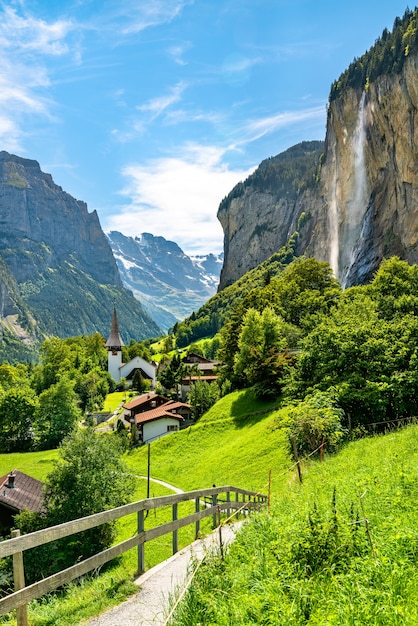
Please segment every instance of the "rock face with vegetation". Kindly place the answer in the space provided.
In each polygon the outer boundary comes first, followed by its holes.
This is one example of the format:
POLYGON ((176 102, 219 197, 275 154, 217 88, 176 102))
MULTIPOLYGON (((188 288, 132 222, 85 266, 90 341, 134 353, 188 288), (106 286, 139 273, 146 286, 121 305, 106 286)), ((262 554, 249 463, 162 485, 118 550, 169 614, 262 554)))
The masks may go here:
POLYGON ((352 64, 331 87, 324 154, 320 161, 316 152, 309 153, 318 166, 314 177, 314 163, 303 173, 298 166, 298 151, 292 163, 293 150, 313 144, 302 144, 262 164, 253 177, 259 177, 268 166, 275 166, 275 181, 286 179, 289 168, 298 179, 289 186, 281 185, 272 193, 272 186, 264 185, 259 190, 251 177, 236 187, 220 205, 219 217, 225 233, 225 262, 220 285, 223 288, 278 250, 293 231, 302 211, 309 217, 300 230, 298 254, 304 253, 330 263, 344 287, 369 281, 383 258, 396 255, 412 263, 418 262, 418 171, 417 167, 418 53, 417 12, 407 10, 404 16, 395 20, 393 31, 385 30, 372 49, 352 64))
POLYGON ((0 156, 0 315, 2 338, 0 348, 2 355, 8 359, 13 351, 21 359, 30 355, 30 349, 44 337, 52 334, 63 337, 98 331, 105 335, 109 329, 114 299, 118 302, 119 320, 126 339, 133 337, 138 338, 158 334, 159 329, 129 292, 123 288, 117 266, 107 239, 102 231, 96 211, 89 213, 85 203, 76 200, 54 183, 51 176, 42 172, 37 162, 9 154, 3 151, 0 156))
POLYGON ((224 231, 224 250, 225 258, 220 280, 220 289, 224 288, 261 263, 286 244, 289 238, 296 229, 299 217, 307 200, 315 186, 319 160, 324 148, 323 142, 313 141, 300 144, 275 157, 263 161, 254 173, 243 183, 239 183, 221 203, 218 212, 218 216, 224 231))

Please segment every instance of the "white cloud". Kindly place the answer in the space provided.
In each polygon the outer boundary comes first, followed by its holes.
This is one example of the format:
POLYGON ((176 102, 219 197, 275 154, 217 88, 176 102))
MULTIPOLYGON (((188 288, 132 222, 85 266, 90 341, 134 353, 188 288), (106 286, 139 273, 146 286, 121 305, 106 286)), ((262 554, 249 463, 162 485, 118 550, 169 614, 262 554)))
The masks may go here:
POLYGON ((60 56, 69 52, 65 39, 73 26, 70 21, 60 20, 49 23, 31 16, 19 15, 16 10, 4 4, 0 12, 0 136, 3 149, 14 151, 22 151, 23 125, 24 116, 34 114, 50 117, 49 111, 51 103, 45 91, 51 86, 45 61, 46 56, 60 56))
POLYGON ((2 12, 0 22, 0 45, 3 50, 12 48, 14 53, 19 52, 35 52, 39 54, 60 55, 68 52, 68 47, 65 42, 65 38, 69 32, 73 28, 73 24, 67 20, 59 20, 55 22, 49 23, 31 16, 21 16, 11 7, 5 6, 2 12))
POLYGON ((120 6, 118 13, 120 17, 126 17, 127 24, 122 30, 122 34, 128 35, 137 33, 147 28, 161 24, 170 22, 174 19, 181 13, 185 6, 192 4, 194 0, 149 0, 146 2, 138 2, 138 0, 125 0, 120 6))
POLYGON ((144 165, 129 165, 122 170, 129 182, 123 193, 130 198, 129 204, 122 207, 120 214, 111 216, 106 225, 106 230, 118 230, 131 237, 142 232, 150 232, 155 235, 161 235, 178 243, 186 253, 199 252, 204 253, 221 251, 223 238, 222 229, 216 217, 217 208, 221 200, 239 181, 245 179, 251 171, 233 170, 221 162, 223 151, 215 147, 190 144, 183 149, 181 157, 169 157, 155 160, 144 165))
POLYGON ((156 118, 164 112, 167 108, 181 100, 181 96, 186 87, 185 82, 179 82, 169 90, 169 93, 152 99, 146 103, 137 107, 140 111, 152 113, 152 119, 156 118))

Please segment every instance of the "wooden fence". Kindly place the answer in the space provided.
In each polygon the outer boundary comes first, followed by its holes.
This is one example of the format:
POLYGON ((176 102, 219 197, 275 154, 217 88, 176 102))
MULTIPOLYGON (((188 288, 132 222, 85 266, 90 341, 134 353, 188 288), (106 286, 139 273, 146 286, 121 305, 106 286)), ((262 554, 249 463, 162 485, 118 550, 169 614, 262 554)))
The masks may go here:
POLYGON ((138 548, 138 574, 144 573, 144 543, 172 532, 172 546, 173 554, 178 551, 178 529, 191 524, 195 524, 196 538, 200 530, 200 520, 212 515, 214 528, 217 524, 217 516, 220 511, 227 511, 228 517, 231 511, 248 511, 260 508, 267 503, 267 496, 232 486, 223 486, 142 500, 113 509, 21 536, 19 530, 15 531, 11 539, 0 542, 0 559, 13 554, 14 592, 0 600, 0 616, 17 609, 17 626, 27 626, 26 606, 29 601, 40 597, 101 566, 132 548, 138 548), (23 552, 27 550, 121 518, 134 513, 137 513, 137 531, 134 536, 68 568, 25 587, 24 579, 23 552), (172 521, 146 530, 144 524, 144 512, 167 506, 172 506, 172 521), (195 512, 178 519, 178 503, 195 501, 195 512))

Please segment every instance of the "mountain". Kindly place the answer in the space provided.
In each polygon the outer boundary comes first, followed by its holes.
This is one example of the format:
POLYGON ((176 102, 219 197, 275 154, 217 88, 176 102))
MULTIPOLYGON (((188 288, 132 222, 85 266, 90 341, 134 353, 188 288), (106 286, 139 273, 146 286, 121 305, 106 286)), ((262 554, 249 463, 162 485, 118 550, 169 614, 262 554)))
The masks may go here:
POLYGON ((148 233, 144 233, 137 237, 128 237, 114 230, 107 235, 118 266, 123 283, 140 300, 144 307, 160 327, 166 330, 201 306, 216 292, 223 258, 215 255, 188 257, 176 243, 148 233))
POLYGON ((43 338, 50 335, 62 337, 99 332, 106 336, 109 331, 114 303, 116 299, 121 330, 125 340, 143 338, 160 334, 160 330, 129 291, 124 288, 108 241, 101 228, 96 211, 88 212, 86 204, 75 199, 54 183, 50 175, 42 172, 37 162, 1 151, 0 156, 0 327, 1 331, 0 358, 10 359, 12 354, 30 357, 43 338))
POLYGON ((383 258, 396 255, 412 263, 418 263, 418 28, 418 11, 407 10, 403 18, 396 18, 392 32, 386 29, 370 51, 354 61, 331 87, 328 110, 325 144, 305 142, 261 164, 257 171, 244 182, 235 187, 219 206, 218 217, 224 230, 225 260, 220 282, 221 290, 281 248, 294 231, 298 230, 297 254, 305 254, 329 262, 344 287, 369 282, 383 258))
POLYGON ((307 196, 315 189, 320 158, 324 149, 324 143, 320 141, 304 142, 274 157, 264 160, 252 175, 243 183, 239 183, 220 204, 218 211, 218 218, 224 230, 224 249, 225 259, 220 278, 220 290, 229 285, 267 259, 276 251, 283 247, 297 227, 299 216, 303 211, 307 196))

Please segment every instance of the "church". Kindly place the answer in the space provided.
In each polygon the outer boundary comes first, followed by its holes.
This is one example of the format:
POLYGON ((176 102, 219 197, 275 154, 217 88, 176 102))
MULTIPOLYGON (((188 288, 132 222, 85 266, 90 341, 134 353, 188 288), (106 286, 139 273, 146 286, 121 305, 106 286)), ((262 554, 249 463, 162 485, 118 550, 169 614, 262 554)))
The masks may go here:
POLYGON ((151 381, 151 389, 155 388, 157 367, 137 355, 127 363, 122 363, 122 347, 125 345, 122 340, 119 330, 118 322, 117 318, 116 307, 114 307, 113 316, 110 334, 105 344, 108 351, 108 371, 117 383, 124 377, 131 385, 134 374, 139 370, 143 378, 151 381))

